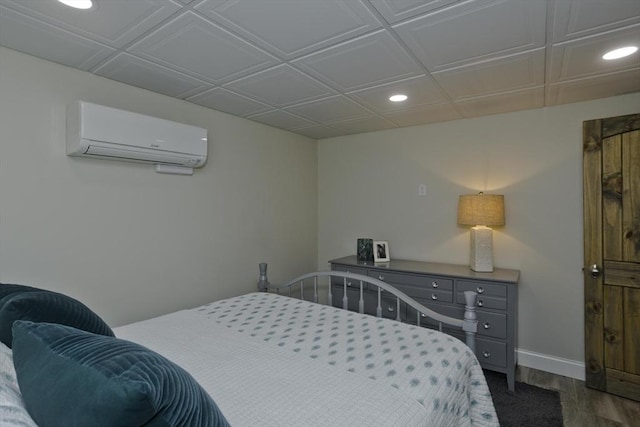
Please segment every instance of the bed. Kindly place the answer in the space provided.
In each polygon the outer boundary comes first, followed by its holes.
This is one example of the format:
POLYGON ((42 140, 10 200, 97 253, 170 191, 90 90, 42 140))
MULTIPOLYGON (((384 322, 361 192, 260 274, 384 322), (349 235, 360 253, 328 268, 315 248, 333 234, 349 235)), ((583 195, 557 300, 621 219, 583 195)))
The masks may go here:
MULTIPOLYGON (((60 425, 50 421, 72 415, 96 425, 367 426, 499 426, 486 381, 477 359, 467 344, 441 332, 419 326, 420 314, 414 325, 336 308, 330 286, 326 305, 317 304, 319 284, 325 276, 338 276, 360 288, 379 285, 379 294, 393 294, 399 304, 409 304, 422 313, 435 314, 440 322, 453 324, 467 333, 467 342, 472 346, 475 329, 472 294, 465 319, 450 319, 434 313, 377 279, 340 272, 319 272, 301 276, 284 285, 215 302, 101 332, 63 322, 24 318, 13 324, 13 351, 3 344, 0 348, 0 425, 36 426, 29 413, 43 425, 60 425), (112 383, 123 378, 130 384, 133 377, 138 398, 140 382, 153 384, 145 389, 143 410, 132 404, 133 398, 117 400, 123 385, 112 383), (88 365, 96 366, 100 374, 76 374, 88 365), (53 358, 59 364, 43 374, 41 367, 53 358), (70 371, 67 384, 56 379, 64 369, 70 371), (74 409, 88 395, 92 396, 86 407, 74 409), (41 358, 33 355, 51 350, 55 355, 41 358), (41 378, 47 375, 54 377, 43 385, 41 378), (308 301, 291 295, 311 295, 308 301), (115 415, 118 423, 103 421, 115 415), (98 389, 102 400, 92 398, 98 389), (70 367, 67 359, 76 359, 70 367), (37 366, 37 375, 30 372, 37 366)), ((5 299, 0 289, 0 321, 2 325, 5 299)), ((94 330, 104 326, 91 319, 94 330)), ((338 302, 348 307, 347 299, 338 302)), ((89 309, 73 299, 83 309, 89 309)))

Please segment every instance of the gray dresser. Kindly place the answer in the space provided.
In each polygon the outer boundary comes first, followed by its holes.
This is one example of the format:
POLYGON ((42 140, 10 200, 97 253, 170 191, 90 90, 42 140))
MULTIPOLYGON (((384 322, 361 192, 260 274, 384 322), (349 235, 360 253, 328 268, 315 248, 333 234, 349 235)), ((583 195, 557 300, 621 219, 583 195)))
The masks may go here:
MULTIPOLYGON (((329 261, 333 271, 346 271, 377 278, 394 286, 427 307, 444 315, 461 318, 464 314, 464 291, 472 290, 478 293, 477 313, 478 321, 478 331, 476 339, 476 355, 483 368, 507 374, 508 389, 514 391, 516 362, 515 351, 517 332, 517 286, 520 271, 496 268, 493 273, 478 273, 473 271, 466 265, 460 265, 403 260, 395 260, 377 264, 358 261, 355 255, 329 261)), ((399 316, 402 321, 417 324, 417 314, 413 308, 402 305, 398 314, 395 297, 383 295, 383 316, 394 319, 399 316)), ((343 278, 332 278, 332 289, 334 305, 341 307, 344 289, 343 278)), ((377 293, 365 288, 364 297, 365 313, 375 314, 377 302, 377 293)), ((347 293, 350 310, 357 311, 359 295, 358 283, 348 283, 347 293)), ((463 332, 443 328, 443 332, 456 336, 464 341, 463 332)), ((437 328, 437 323, 425 319, 420 325, 437 328)))

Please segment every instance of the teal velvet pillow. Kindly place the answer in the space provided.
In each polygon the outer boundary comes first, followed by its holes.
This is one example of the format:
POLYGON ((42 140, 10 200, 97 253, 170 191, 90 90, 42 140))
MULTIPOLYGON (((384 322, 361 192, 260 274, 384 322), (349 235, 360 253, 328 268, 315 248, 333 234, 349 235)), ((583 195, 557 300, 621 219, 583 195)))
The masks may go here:
POLYGON ((26 407, 35 422, 42 427, 105 426, 189 426, 208 427, 229 425, 213 400, 187 372, 162 356, 140 345, 116 338, 93 334, 70 327, 57 324, 16 321, 13 326, 13 358, 18 381, 26 407))
POLYGON ((94 333, 109 336, 114 336, 113 331, 99 316, 81 302, 62 294, 50 291, 27 287, 21 288, 14 288, 22 285, 1 285, 0 289, 5 295, 0 301, 0 341, 11 348, 12 344, 12 325, 15 320, 28 320, 36 322, 46 322, 63 324, 94 333), (12 288, 15 292, 9 292, 12 288))
POLYGON ((7 296, 19 293, 26 292, 39 291, 43 290, 37 288, 25 285, 15 284, 6 284, 0 283, 0 308, 2 307, 3 301, 7 296))

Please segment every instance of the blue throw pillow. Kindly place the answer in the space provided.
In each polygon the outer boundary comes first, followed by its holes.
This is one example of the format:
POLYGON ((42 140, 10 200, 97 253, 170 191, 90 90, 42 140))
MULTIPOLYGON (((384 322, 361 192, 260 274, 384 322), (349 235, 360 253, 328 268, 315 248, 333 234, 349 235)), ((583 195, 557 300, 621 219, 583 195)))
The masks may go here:
POLYGON ((189 426, 208 427, 229 425, 213 400, 187 372, 162 356, 140 345, 116 338, 93 334, 70 327, 56 324, 15 321, 13 328, 13 358, 18 381, 26 407, 35 422, 42 427, 105 426, 177 426, 189 426))
MULTIPOLYGON (((60 293, 27 287, 26 289, 9 292, 0 300, 0 341, 11 348, 12 344, 12 325, 15 320, 27 320, 38 322, 58 323, 98 334, 109 336, 114 336, 113 331, 99 316, 81 302, 60 293)), ((21 286, 19 285, 2 285, 1 290, 5 286, 21 286)))
POLYGON ((25 285, 15 284, 6 284, 0 283, 0 308, 2 307, 4 298, 17 293, 37 291, 43 291, 37 288, 25 285))

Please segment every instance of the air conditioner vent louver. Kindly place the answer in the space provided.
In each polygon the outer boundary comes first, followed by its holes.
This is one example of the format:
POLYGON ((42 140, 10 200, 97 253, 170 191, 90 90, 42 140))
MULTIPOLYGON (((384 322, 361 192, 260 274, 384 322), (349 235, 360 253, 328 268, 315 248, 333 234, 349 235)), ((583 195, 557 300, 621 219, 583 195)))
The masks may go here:
POLYGON ((102 147, 94 145, 90 145, 84 154, 88 156, 101 157, 109 157, 114 159, 131 160, 154 164, 166 164, 182 166, 186 165, 191 160, 187 157, 183 157, 175 154, 168 153, 168 155, 152 152, 144 152, 136 150, 128 150, 124 153, 122 149, 115 149, 108 147, 102 147))

